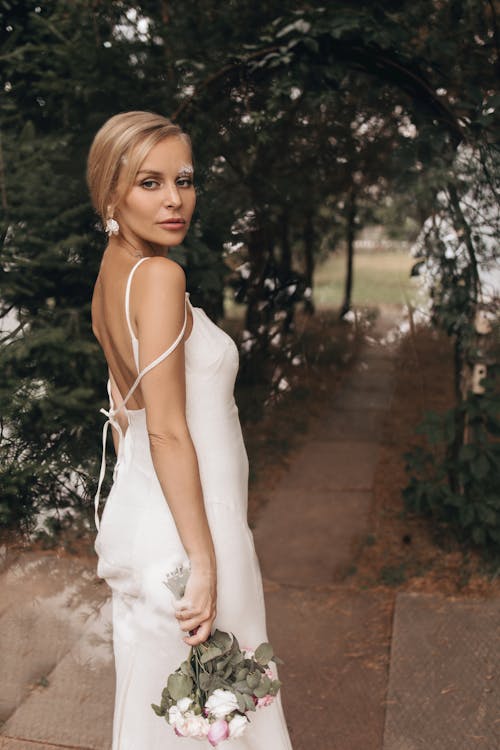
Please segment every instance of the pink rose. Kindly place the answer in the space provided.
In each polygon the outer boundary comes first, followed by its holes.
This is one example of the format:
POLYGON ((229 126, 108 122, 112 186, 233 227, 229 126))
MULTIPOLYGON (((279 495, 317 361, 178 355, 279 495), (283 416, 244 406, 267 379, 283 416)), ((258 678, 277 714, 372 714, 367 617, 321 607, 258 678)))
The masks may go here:
POLYGON ((274 700, 274 696, 268 695, 258 699, 257 706, 259 708, 268 706, 272 704, 274 700))
POLYGON ((211 745, 215 747, 220 742, 227 739, 229 735, 229 727, 227 722, 223 719, 218 719, 212 724, 208 733, 207 738, 211 745))

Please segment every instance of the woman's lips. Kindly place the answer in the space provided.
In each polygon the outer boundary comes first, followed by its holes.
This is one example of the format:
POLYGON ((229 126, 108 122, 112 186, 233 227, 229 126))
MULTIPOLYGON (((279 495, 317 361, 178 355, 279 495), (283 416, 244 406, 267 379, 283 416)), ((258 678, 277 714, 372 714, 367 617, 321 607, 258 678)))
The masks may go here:
POLYGON ((170 231, 175 230, 180 230, 185 228, 186 223, 184 219, 172 219, 162 222, 158 222, 159 226, 165 229, 170 231))

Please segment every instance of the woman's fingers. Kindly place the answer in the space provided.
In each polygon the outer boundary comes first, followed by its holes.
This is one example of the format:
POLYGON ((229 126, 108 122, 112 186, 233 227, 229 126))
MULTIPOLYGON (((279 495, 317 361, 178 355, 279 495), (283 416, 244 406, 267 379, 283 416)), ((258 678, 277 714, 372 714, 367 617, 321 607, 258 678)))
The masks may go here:
POLYGON ((206 641, 210 637, 211 633, 211 628, 213 620, 210 619, 203 622, 198 628, 196 633, 191 636, 187 636, 182 639, 187 645, 194 646, 198 645, 206 641))
POLYGON ((196 617, 198 618, 193 618, 180 624, 180 629, 185 632, 188 632, 198 627, 206 618, 202 618, 196 617))

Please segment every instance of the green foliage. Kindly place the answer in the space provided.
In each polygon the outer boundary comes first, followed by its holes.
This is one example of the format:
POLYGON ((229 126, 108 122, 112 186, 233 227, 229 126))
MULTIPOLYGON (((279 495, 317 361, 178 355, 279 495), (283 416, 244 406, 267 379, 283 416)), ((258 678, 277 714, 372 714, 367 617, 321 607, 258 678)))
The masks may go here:
POLYGON ((441 415, 428 411, 417 432, 425 436, 428 447, 418 446, 404 454, 410 479, 403 492, 406 508, 413 512, 426 515, 453 530, 462 541, 473 544, 486 554, 492 551, 498 554, 500 550, 500 395, 497 379, 486 378, 482 380, 486 392, 480 396, 470 392, 460 406, 449 410, 441 415), (457 425, 467 424, 469 442, 461 445, 457 459, 454 452, 457 425), (450 481, 450 476, 458 479, 456 487, 450 481))
POLYGON ((220 689, 232 692, 236 698, 240 712, 256 711, 253 697, 260 698, 269 695, 276 696, 280 688, 281 682, 270 678, 266 672, 271 661, 283 663, 274 653, 272 646, 268 643, 263 643, 258 646, 253 656, 249 656, 241 649, 235 636, 217 629, 206 642, 191 648, 188 659, 182 663, 178 669, 167 678, 167 686, 163 689, 160 705, 153 704, 152 708, 158 716, 168 716, 169 708, 181 699, 190 697, 193 701, 193 712, 199 713, 209 697, 215 690, 220 689))
MULTIPOLYGON (((492 56, 496 55, 494 5, 473 0, 461 5, 454 2, 353 3, 338 0, 316 7, 293 0, 240 1, 184 0, 182 5, 155 0, 100 2, 1 3, 3 94, 0 104, 0 183, 2 262, 0 316, 14 315, 15 330, 2 336, 0 408, 3 420, 0 446, 1 518, 3 523, 31 525, 39 511, 80 508, 95 492, 101 420, 98 407, 104 406, 105 362, 90 327, 90 301, 104 243, 84 183, 85 159, 93 134, 109 116, 128 109, 147 109, 173 116, 189 132, 194 143, 198 206, 190 237, 177 256, 186 269, 194 303, 205 307, 214 318, 222 316, 223 284, 231 282, 237 301, 246 306, 244 359, 255 359, 248 372, 269 365, 273 387, 283 385, 284 358, 293 359, 294 311, 299 303, 312 312, 311 288, 314 263, 344 237, 377 218, 377 211, 390 210, 398 223, 407 215, 420 227, 443 190, 457 232, 466 232, 471 220, 456 213, 469 183, 484 184, 471 173, 453 169, 458 143, 471 145, 484 162, 482 174, 488 170, 499 104, 492 56)), ((473 273, 450 265, 436 242, 426 245, 425 253, 442 267, 443 289, 435 284, 435 318, 454 332, 472 315, 477 287, 473 273)))

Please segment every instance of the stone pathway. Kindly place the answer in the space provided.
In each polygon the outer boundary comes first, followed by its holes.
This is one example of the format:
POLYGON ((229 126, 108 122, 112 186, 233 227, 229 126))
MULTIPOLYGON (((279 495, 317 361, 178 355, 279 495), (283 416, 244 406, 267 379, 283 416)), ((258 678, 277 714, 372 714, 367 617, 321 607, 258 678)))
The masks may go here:
MULTIPOLYGON (((385 307, 349 374, 320 419, 315 420, 302 447, 290 456, 289 470, 273 490, 253 533, 264 579, 270 641, 285 662, 280 668, 283 702, 295 750, 491 750, 500 747, 499 670, 500 601, 465 600, 401 593, 396 596, 383 590, 358 590, 348 583, 348 574, 370 529, 369 518, 382 423, 390 404, 394 380, 394 349, 387 335, 398 321, 393 310, 385 307)), ((114 682, 106 586, 95 578, 95 562, 26 553, 13 560, 5 560, 0 581, 0 672, 0 750, 52 750, 59 748, 86 750, 110 750, 114 682)))
POLYGON ((383 736, 393 596, 367 591, 353 591, 341 583, 356 557, 356 551, 368 533, 374 476, 380 448, 379 437, 383 420, 390 403, 394 379, 393 346, 381 343, 394 324, 393 312, 379 315, 371 336, 362 347, 356 362, 326 411, 311 427, 308 442, 291 458, 289 470, 272 494, 258 521, 254 536, 265 582, 270 641, 287 662, 281 667, 283 683, 282 696, 295 750, 381 750, 383 736), (367 632, 371 634, 370 647, 366 648, 367 632))

